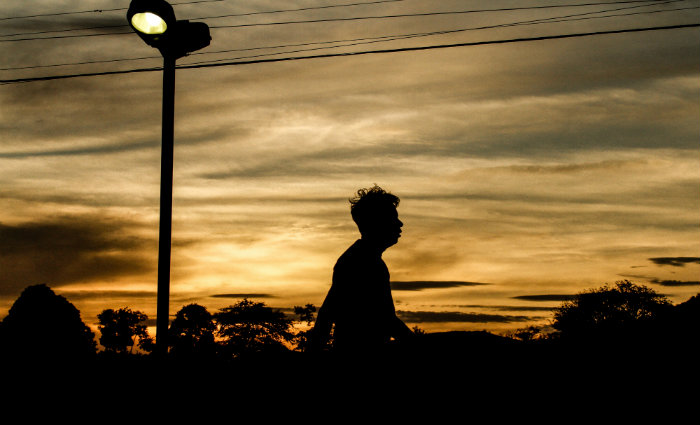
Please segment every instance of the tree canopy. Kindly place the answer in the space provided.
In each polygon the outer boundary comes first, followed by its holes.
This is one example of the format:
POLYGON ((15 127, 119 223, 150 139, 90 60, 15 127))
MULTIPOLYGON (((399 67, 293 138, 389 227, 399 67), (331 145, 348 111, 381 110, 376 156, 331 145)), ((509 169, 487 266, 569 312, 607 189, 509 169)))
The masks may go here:
POLYGON ((73 359, 78 359, 96 354, 96 345, 93 332, 81 319, 79 310, 64 297, 56 294, 45 283, 26 287, 10 309, 8 314, 0 324, 0 338, 3 348, 3 354, 30 357, 73 359))
POLYGON ((282 311, 272 309, 261 302, 254 302, 248 299, 244 299, 234 305, 222 309, 214 315, 217 325, 217 336, 221 338, 224 352, 234 357, 253 353, 277 351, 287 351, 288 349, 285 343, 290 343, 295 338, 292 329, 293 321, 287 317, 282 311))
POLYGON ((103 310, 97 317, 99 321, 98 329, 101 331, 100 344, 109 352, 122 353, 133 352, 133 348, 137 339, 139 347, 147 350, 151 348, 152 342, 148 334, 146 326, 143 322, 147 320, 148 316, 139 311, 132 311, 130 308, 126 307, 117 310, 109 309, 103 310))
POLYGON ((214 333, 216 329, 216 325, 213 320, 213 315, 203 306, 196 304, 190 304, 185 306, 177 312, 170 326, 169 333, 169 338, 170 352, 174 355, 181 357, 204 356, 210 356, 216 354, 217 349, 214 333))
POLYGON ((652 289, 623 280, 618 282, 613 286, 606 285, 600 288, 586 291, 578 294, 570 301, 565 302, 558 308, 554 310, 554 318, 552 326, 559 331, 562 337, 569 338, 588 339, 592 337, 630 337, 637 336, 642 332, 648 332, 664 318, 672 310, 672 304, 665 296, 657 293, 652 289))

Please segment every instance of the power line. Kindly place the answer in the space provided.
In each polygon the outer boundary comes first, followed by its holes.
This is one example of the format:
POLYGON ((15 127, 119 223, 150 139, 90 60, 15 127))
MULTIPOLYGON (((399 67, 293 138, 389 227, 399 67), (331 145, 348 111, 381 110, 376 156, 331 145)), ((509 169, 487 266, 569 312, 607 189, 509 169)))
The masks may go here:
MULTIPOLYGON (((578 4, 550 5, 538 6, 529 6, 505 8, 475 10, 452 12, 443 12, 444 14, 463 13, 479 13, 486 12, 509 11, 543 9, 569 7, 577 7, 614 4, 633 3, 644 3, 657 2, 660 0, 628 0, 626 1, 602 2, 578 4)), ((254 12, 252 13, 236 14, 213 16, 194 18, 192 19, 214 19, 230 17, 239 17, 269 13, 273 12, 254 12)), ((426 15, 441 14, 443 13, 437 12, 435 13, 426 13, 426 15)), ((301 10, 314 9, 312 8, 306 8, 302 9, 294 9, 297 10, 301 10)), ((409 16, 419 16, 422 14, 416 14, 414 15, 406 15, 409 16)), ((334 6, 326 6, 330 8, 334 6)), ((682 0, 674 0, 677 1, 684 1, 682 0)))
POLYGON ((685 24, 669 26, 637 28, 630 29, 602 31, 583 33, 565 34, 557 35, 498 40, 437 45, 422 46, 354 52, 335 53, 329 54, 298 57, 277 58, 247 61, 220 63, 182 65, 177 68, 184 69, 192 69, 223 66, 227 66, 288 61, 307 59, 327 58, 373 54, 393 53, 415 51, 427 50, 495 44, 503 44, 521 42, 541 41, 555 39, 573 38, 590 36, 650 31, 700 27, 700 23, 695 24, 685 24))
POLYGON ((143 56, 145 57, 132 58, 110 59, 104 60, 100 60, 77 62, 56 64, 42 65, 27 66, 21 67, 16 67, 0 68, 0 72, 1 71, 44 68, 66 66, 89 65, 93 64, 108 63, 128 61, 144 60, 149 59, 158 59, 163 56, 143 56))
MULTIPOLYGON (((280 52, 276 52, 257 55, 215 60, 203 61, 189 64, 212 63, 226 61, 236 60, 295 53, 354 46, 358 45, 409 39, 423 37, 433 35, 442 35, 452 33, 474 30, 480 30, 504 27, 566 22, 614 17, 628 16, 692 9, 699 9, 700 6, 693 7, 628 13, 599 16, 580 16, 614 11, 617 11, 630 8, 624 8, 556 17, 494 25, 441 31, 426 33, 409 34, 371 38, 352 40, 346 40, 351 44, 343 44, 332 46, 311 48, 280 52)), ((199 54, 211 54, 216 52, 200 52, 199 54)), ((633 6, 633 8, 641 6, 633 6)))
MULTIPOLYGON (((299 47, 326 44, 351 43, 332 46, 326 46, 257 55, 198 62, 197 63, 208 63, 252 58, 319 50, 354 46, 358 45, 392 41, 469 31, 514 26, 564 22, 576 20, 595 19, 656 13, 699 8, 699 7, 682 8, 598 16, 587 16, 596 14, 651 6, 649 5, 636 5, 626 7, 574 14, 553 17, 476 27, 420 33, 404 34, 351 39, 315 42, 248 48, 231 49, 209 52, 197 52, 190 55, 208 55, 222 53, 273 49, 291 47, 299 47)), ((59 64, 20 67, 0 68, 0 71, 5 70, 36 69, 37 68, 80 65, 151 59, 159 59, 161 56, 145 56, 145 57, 90 61, 59 64)), ((680 0, 670 0, 658 3, 665 4, 676 2, 680 0)))
MULTIPOLYGON (((627 1, 563 4, 487 9, 481 9, 461 11, 431 12, 410 14, 382 15, 342 18, 331 18, 307 20, 287 21, 228 25, 210 26, 210 29, 235 28, 298 24, 321 23, 364 20, 377 19, 390 19, 412 17, 419 17, 462 14, 530 10, 571 7, 578 7, 636 3, 650 3, 646 7, 661 3, 678 2, 683 0, 672 0, 665 2, 660 2, 656 0, 628 0, 627 1)), ((6 42, 40 40, 106 36, 131 34, 130 31, 68 35, 59 35, 44 37, 34 37, 0 40, 0 42, 6 42)), ((4 37, 61 32, 68 32, 97 29, 120 28, 128 28, 128 25, 113 25, 111 26, 101 26, 86 28, 31 32, 0 35, 0 37, 4 37)), ((244 15, 226 15, 195 18, 199 20, 235 16, 245 16, 244 15)), ((266 13, 276 13, 291 10, 259 12, 251 14, 266 13)), ((337 5, 333 7, 341 7, 347 5, 337 5)), ((388 1, 404 1, 402 0, 384 0, 388 1)), ((309 11, 312 8, 304 8, 309 11)), ((331 6, 321 7, 326 8, 331 6)))
MULTIPOLYGON (((64 12, 51 13, 31 15, 19 16, 8 17, 0 18, 0 20, 6 20, 19 19, 32 18, 52 16, 57 16, 78 14, 93 13, 99 13, 117 11, 126 10, 129 8, 113 8, 111 9, 95 9, 78 11, 64 12)), ((183 5, 200 3, 219 2, 225 0, 194 0, 192 1, 176 3, 170 3, 174 6, 179 5, 183 5)))
MULTIPOLYGON (((401 2, 406 0, 379 0, 375 1, 342 4, 310 7, 257 12, 242 13, 226 15, 200 17, 191 19, 193 20, 214 19, 228 17, 240 17, 267 14, 271 14, 302 11, 316 10, 366 5, 372 5, 386 3, 401 2)), ((128 28, 128 25, 122 24, 118 25, 108 25, 80 28, 73 28, 57 30, 36 31, 10 34, 0 34, 0 37, 4 37, 39 34, 80 31, 99 29, 120 28, 128 28)), ((127 8, 111 9, 112 10, 124 10, 127 8)), ((112 33, 115 34, 127 34, 128 32, 123 33, 112 33)), ((206 0, 209 1, 224 1, 222 0, 206 0)), ((110 35, 108 34, 98 34, 101 35, 110 35)), ((73 12, 77 14, 82 12, 73 12)))
MULTIPOLYGON (((230 28, 238 28, 260 26, 282 25, 333 22, 379 19, 389 19, 411 17, 420 17, 476 13, 495 12, 542 9, 548 8, 577 7, 607 4, 613 4, 650 2, 645 0, 636 0, 632 1, 628 1, 601 3, 593 3, 570 5, 558 5, 536 6, 507 8, 493 9, 486 9, 459 11, 432 12, 409 14, 385 15, 342 18, 332 18, 308 20, 290 21, 263 23, 241 24, 230 25, 210 26, 211 29, 230 28)), ((685 0, 670 0, 670 2, 683 1, 685 0)))
MULTIPOLYGON (((210 16, 195 18, 192 20, 210 19, 214 19, 226 17, 240 17, 267 14, 271 14, 291 12, 315 10, 346 7, 386 3, 401 2, 406 0, 376 0, 378 1, 361 2, 332 5, 310 7, 291 9, 243 13, 215 16, 210 16)), ((25 35, 42 34, 62 32, 69 32, 99 29, 120 28, 128 28, 128 25, 121 24, 119 25, 112 25, 56 30, 37 31, 8 34, 0 34, 0 37, 7 37, 25 35)), ((9 41, 25 41, 41 39, 52 39, 99 36, 116 35, 130 34, 131 30, 124 32, 119 32, 91 34, 29 38, 6 40, 0 40, 0 42, 9 41)), ((120 10, 126 10, 126 8, 120 8, 116 9, 110 9, 111 11, 120 10)), ((67 14, 76 13, 86 13, 92 11, 86 11, 82 12, 70 12, 67 14)), ((224 1, 222 0, 206 0, 209 1, 224 1)), ((48 16, 46 15, 35 15, 38 16, 48 16)), ((183 5, 188 3, 179 3, 183 5)))
POLYGON ((229 17, 240 17, 267 14, 271 14, 303 11, 327 9, 334 8, 356 6, 371 5, 385 3, 401 2, 406 0, 381 0, 375 1, 343 4, 309 7, 290 9, 286 9, 270 11, 253 12, 224 15, 193 18, 194 19, 215 19, 229 17))
MULTIPOLYGON (((700 27, 699 23, 666 26, 637 28, 580 33, 498 40, 493 40, 476 42, 421 46, 379 50, 337 53, 318 55, 263 59, 233 62, 187 65, 178 66, 177 69, 193 69, 254 64, 280 62, 314 59, 344 57, 374 54, 380 54, 462 47, 483 45, 502 44, 582 37, 639 32, 700 27)), ((0 80, 0 84, 9 84, 63 79, 96 76, 149 72, 162 70, 161 66, 153 68, 146 68, 126 70, 76 74, 0 80)))
MULTIPOLYGON (((267 14, 272 14, 303 11, 348 7, 355 6, 372 5, 386 3, 402 2, 406 0, 374 0, 376 1, 361 2, 341 4, 290 9, 242 13, 226 15, 195 18, 192 19, 214 19, 226 17, 240 17, 267 14)), ((60 32, 64 32, 96 29, 117 28, 128 27, 128 25, 108 25, 106 26, 101 26, 82 28, 29 32, 10 34, 1 34, 0 37, 60 32)), ((77 14, 99 12, 103 12, 127 10, 127 8, 116 8, 112 9, 104 9, 57 13, 50 14, 32 15, 17 17, 0 18, 0 20, 40 17, 77 14)), ((219 2, 225 0, 200 0, 181 3, 172 3, 172 5, 179 5, 212 2, 219 2)))

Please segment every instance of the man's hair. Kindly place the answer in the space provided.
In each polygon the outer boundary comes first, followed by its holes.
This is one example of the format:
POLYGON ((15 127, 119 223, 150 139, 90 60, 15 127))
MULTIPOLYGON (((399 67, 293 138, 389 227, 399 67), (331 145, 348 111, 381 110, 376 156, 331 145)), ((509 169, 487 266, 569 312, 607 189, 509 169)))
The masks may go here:
POLYGON ((361 232, 367 223, 370 222, 388 206, 397 207, 400 201, 399 197, 388 192, 375 184, 372 188, 363 188, 358 190, 355 197, 350 199, 351 209, 351 213, 353 220, 358 226, 361 232))

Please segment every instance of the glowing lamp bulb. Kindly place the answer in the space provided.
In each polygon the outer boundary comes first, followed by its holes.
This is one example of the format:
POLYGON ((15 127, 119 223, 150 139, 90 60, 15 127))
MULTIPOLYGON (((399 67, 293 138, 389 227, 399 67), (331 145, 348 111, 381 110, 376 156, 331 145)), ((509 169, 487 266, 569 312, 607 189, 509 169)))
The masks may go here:
POLYGON ((163 34, 167 29, 167 23, 159 16, 150 12, 146 12, 142 13, 135 13, 131 19, 132 26, 138 31, 145 34, 149 34, 153 35, 158 34, 163 34))

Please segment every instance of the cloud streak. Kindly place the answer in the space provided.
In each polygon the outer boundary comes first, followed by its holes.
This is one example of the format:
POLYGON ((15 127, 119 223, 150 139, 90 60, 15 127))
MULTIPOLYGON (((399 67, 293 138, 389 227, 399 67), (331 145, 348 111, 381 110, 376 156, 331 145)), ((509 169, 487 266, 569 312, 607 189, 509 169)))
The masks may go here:
POLYGON ((400 310, 396 312, 398 317, 409 323, 444 323, 448 322, 471 323, 507 323, 531 321, 536 319, 536 317, 526 316, 520 316, 500 315, 477 313, 451 312, 443 311, 444 312, 424 311, 402 311, 400 310))
POLYGON ((656 257, 654 258, 649 258, 649 260, 658 265, 663 266, 683 267, 688 264, 700 264, 700 257, 656 257))
POLYGON ((700 285, 700 281, 689 281, 667 280, 662 280, 654 279, 650 282, 664 286, 673 287, 696 286, 700 285))
POLYGON ((546 302, 560 302, 573 300, 577 295, 555 294, 539 294, 537 295, 518 295, 511 298, 525 301, 546 302))
POLYGON ((490 285, 487 283, 472 282, 460 281, 392 281, 391 286, 392 290, 403 291, 420 291, 426 289, 438 289, 449 288, 464 287, 490 285))
POLYGON ((271 294, 261 293, 229 293, 225 294, 218 294, 210 295, 210 297, 215 298, 222 298, 241 299, 246 298, 250 299, 261 298, 275 298, 275 296, 271 294))

